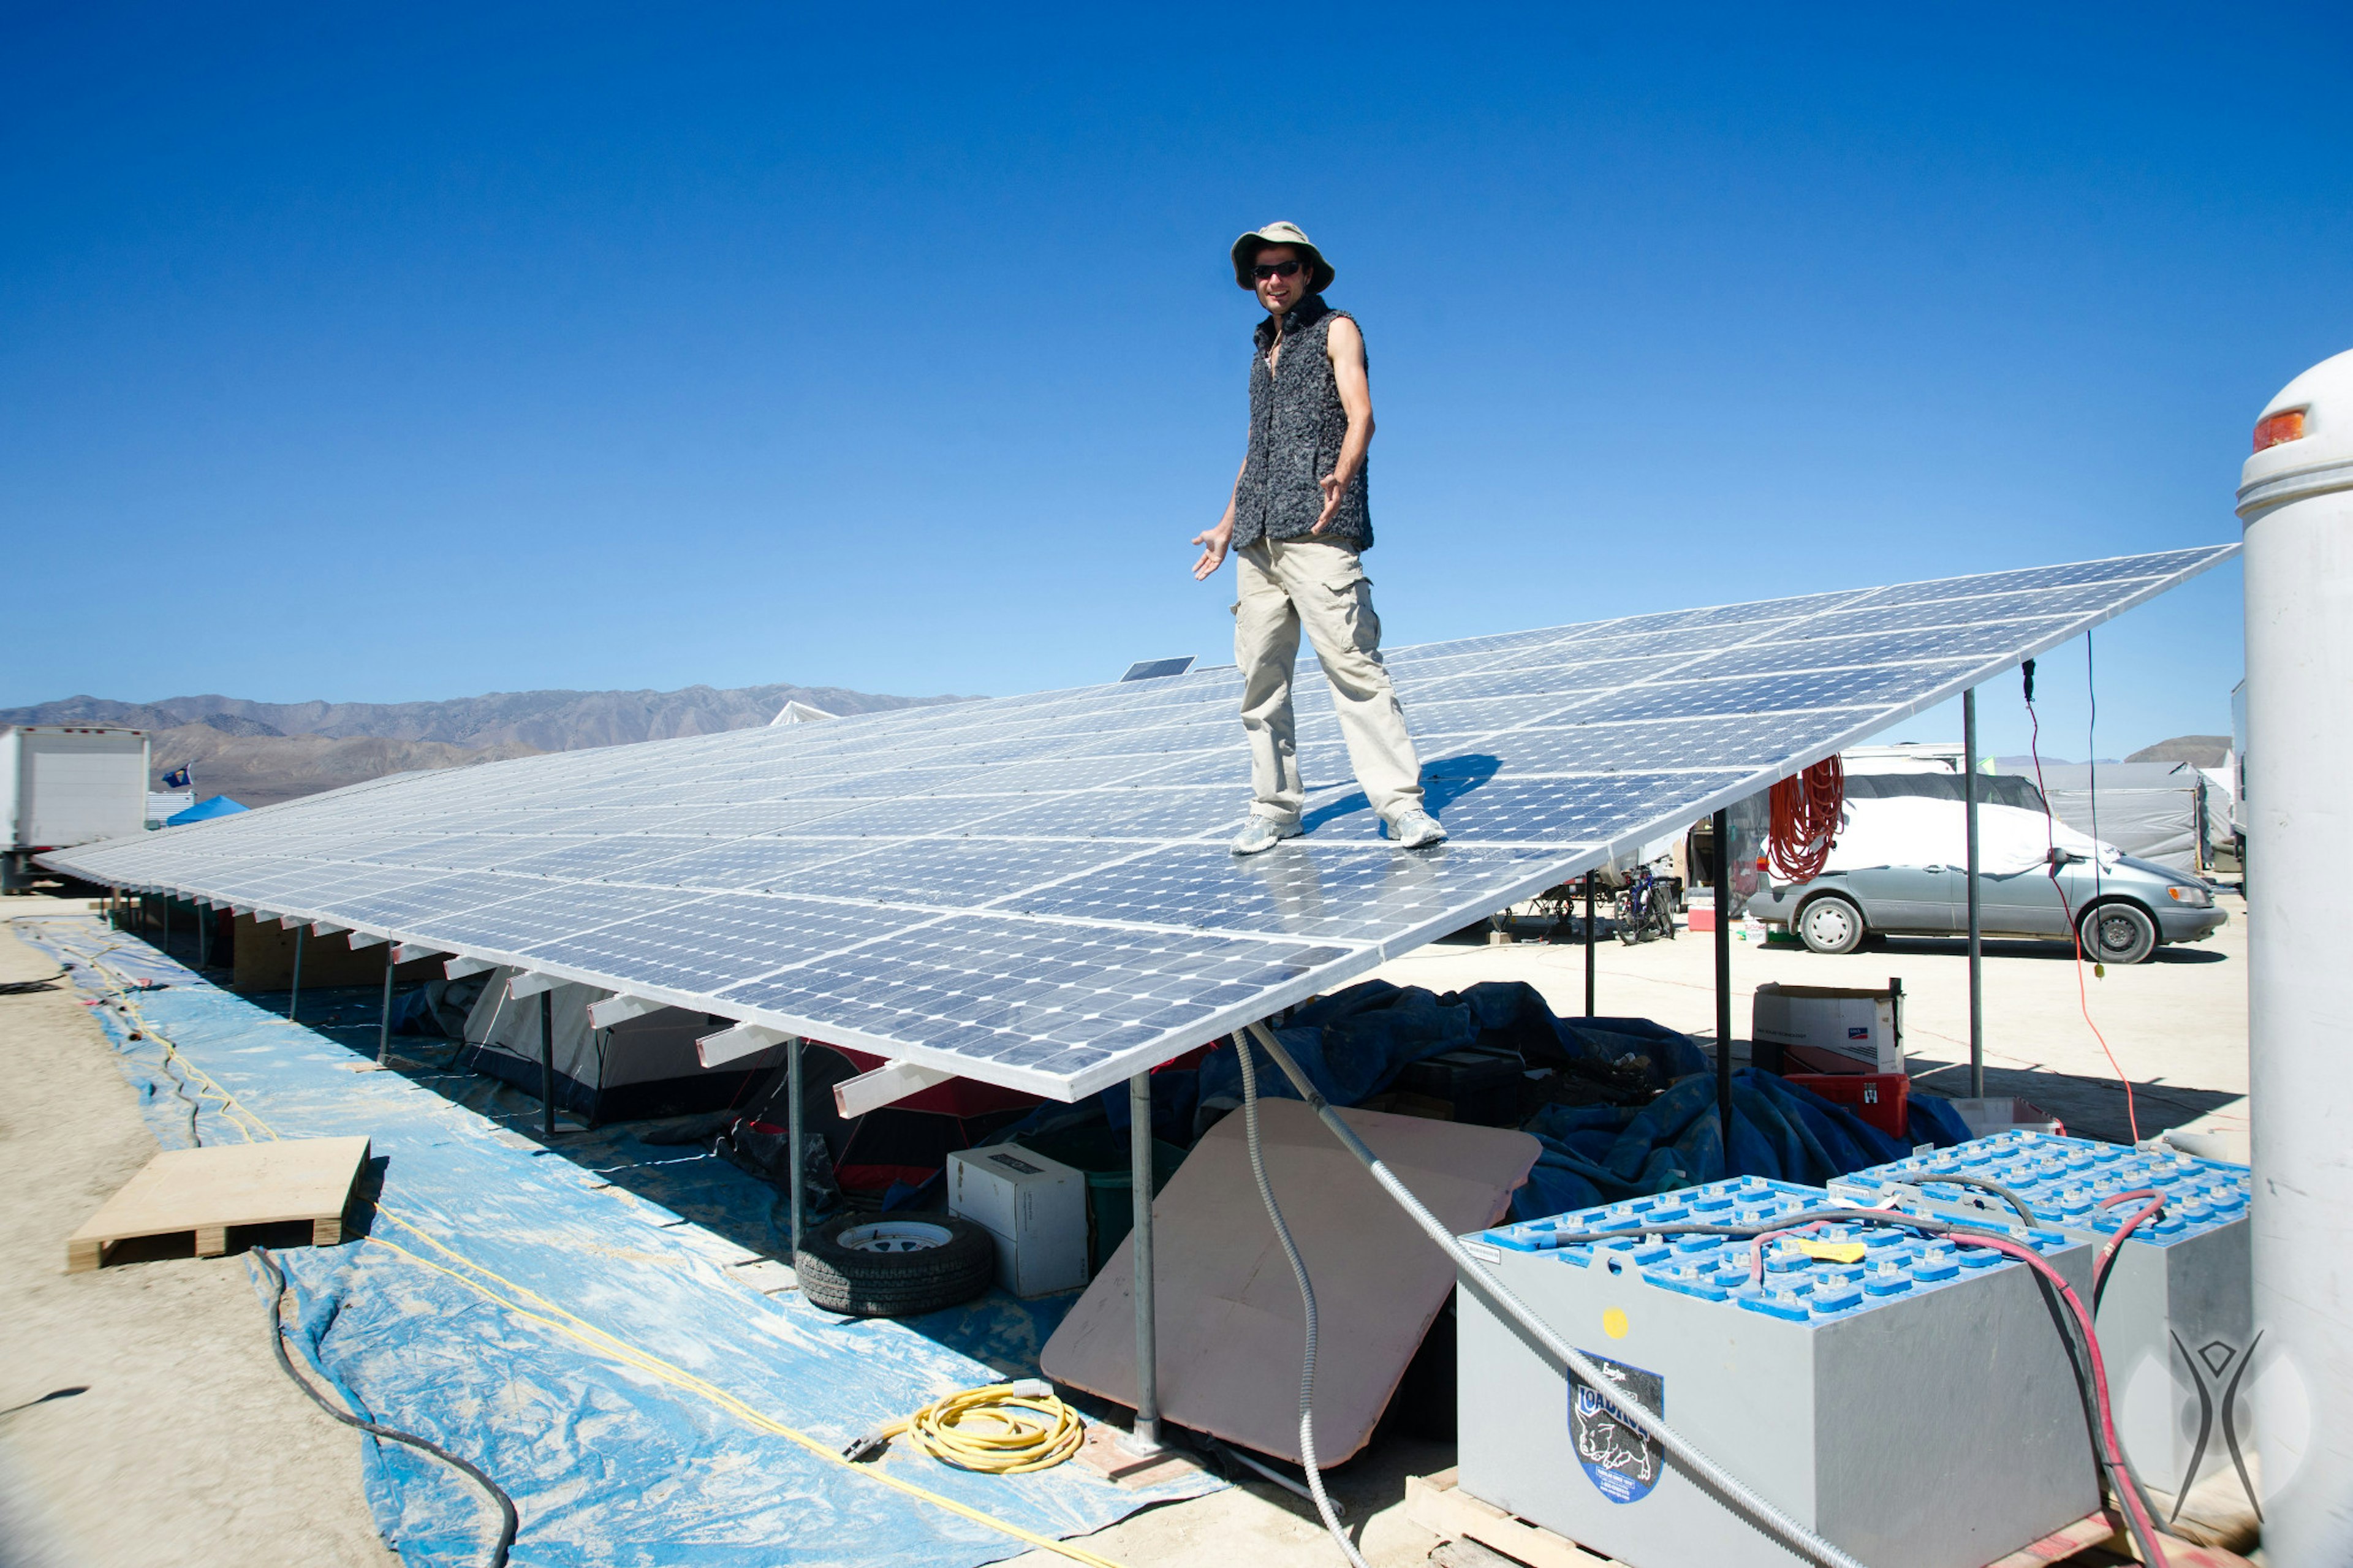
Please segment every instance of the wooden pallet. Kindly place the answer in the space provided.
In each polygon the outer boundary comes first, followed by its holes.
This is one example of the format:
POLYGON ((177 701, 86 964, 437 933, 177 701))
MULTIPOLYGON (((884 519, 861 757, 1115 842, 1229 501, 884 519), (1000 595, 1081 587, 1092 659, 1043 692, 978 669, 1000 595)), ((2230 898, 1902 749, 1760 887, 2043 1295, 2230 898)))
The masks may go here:
POLYGON ((309 1222, 312 1246, 334 1245, 343 1239, 343 1215, 372 1150, 369 1138, 360 1136, 205 1147, 160 1152, 67 1239, 68 1273, 100 1268, 110 1248, 128 1240, 192 1234, 196 1257, 225 1255, 231 1228, 309 1222))
MULTIPOLYGON (((1533 1568, 1631 1568, 1619 1560, 1593 1551, 1551 1531, 1514 1516, 1458 1489, 1456 1470, 1451 1468, 1427 1477, 1408 1477, 1405 1485, 1405 1512, 1410 1522, 1446 1540, 1468 1540, 1533 1568)), ((2110 1541, 2121 1528, 2119 1521, 2099 1512, 1995 1562, 1988 1568, 2051 1568, 2110 1541)), ((2085 1564, 2117 1561, 2104 1553, 2084 1558, 2085 1564)))

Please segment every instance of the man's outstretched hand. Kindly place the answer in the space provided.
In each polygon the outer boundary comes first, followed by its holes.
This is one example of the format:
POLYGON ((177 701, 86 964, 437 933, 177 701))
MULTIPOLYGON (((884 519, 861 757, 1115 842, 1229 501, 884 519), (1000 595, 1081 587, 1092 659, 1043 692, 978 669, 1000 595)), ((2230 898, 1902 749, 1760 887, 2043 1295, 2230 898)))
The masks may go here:
POLYGON ((1191 542, 1201 547, 1203 552, 1194 566, 1193 574, 1197 581, 1206 580, 1219 569, 1229 549, 1232 531, 1230 523, 1222 523, 1194 537, 1191 542))
POLYGON ((1335 470, 1318 479, 1324 499, 1321 513, 1310 531, 1314 534, 1322 534, 1335 517, 1345 494, 1346 482, 1339 470, 1335 470))

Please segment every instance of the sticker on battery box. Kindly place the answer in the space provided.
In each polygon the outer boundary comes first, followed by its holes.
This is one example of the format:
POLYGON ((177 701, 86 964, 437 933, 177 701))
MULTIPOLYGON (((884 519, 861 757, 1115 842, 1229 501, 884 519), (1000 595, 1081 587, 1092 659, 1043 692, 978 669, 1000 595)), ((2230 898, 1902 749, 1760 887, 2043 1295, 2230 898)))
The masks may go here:
POLYGON ((1578 1460, 1592 1482, 1607 1500, 1622 1505, 1647 1497, 1658 1482, 1663 1454, 1659 1442, 1634 1425, 1610 1395, 1620 1393, 1655 1414, 1664 1415, 1663 1379, 1660 1374, 1585 1352, 1611 1385, 1599 1390, 1572 1372, 1569 1376, 1568 1423, 1578 1460))

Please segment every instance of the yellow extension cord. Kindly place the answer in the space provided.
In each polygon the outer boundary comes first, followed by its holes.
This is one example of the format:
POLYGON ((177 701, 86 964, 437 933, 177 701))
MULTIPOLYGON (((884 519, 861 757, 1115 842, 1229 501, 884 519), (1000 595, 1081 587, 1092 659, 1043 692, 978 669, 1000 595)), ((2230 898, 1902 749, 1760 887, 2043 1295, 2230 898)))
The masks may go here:
MULTIPOLYGON (((579 1342, 592 1352, 712 1403, 757 1430, 780 1437, 872 1481, 1015 1539, 1092 1568, 1121 1568, 1120 1564, 1060 1541, 1032 1531, 876 1468, 852 1462, 825 1443, 768 1416, 725 1390, 596 1327, 555 1303, 466 1258, 379 1202, 375 1212, 459 1266, 452 1268, 374 1234, 363 1238, 422 1268, 442 1275, 522 1319, 579 1342)), ((144 1017, 127 989, 117 986, 119 1004, 139 1026, 197 1079, 248 1142, 280 1141, 280 1134, 185 1056, 144 1017)), ((911 1430, 917 1420, 953 1403, 997 1394, 1011 1385, 994 1385, 948 1396, 885 1431, 911 1430)), ((963 1465, 987 1473, 1016 1473, 1042 1468, 1070 1457, 1067 1453, 1000 1467, 963 1465)), ((1081 1429, 1077 1415, 1048 1396, 1067 1421, 1070 1436, 1055 1436, 1075 1452, 1081 1429)), ((978 1445, 982 1433, 955 1435, 954 1443, 978 1445)), ((934 1439, 929 1434, 918 1431, 916 1439, 929 1450, 934 1439)))
POLYGON ((872 1435, 874 1440, 909 1435, 932 1458, 959 1468, 990 1474, 1021 1474, 1053 1468, 1075 1455, 1083 1441, 1084 1426, 1079 1415, 1044 1385, 1005 1383, 949 1394, 872 1435))

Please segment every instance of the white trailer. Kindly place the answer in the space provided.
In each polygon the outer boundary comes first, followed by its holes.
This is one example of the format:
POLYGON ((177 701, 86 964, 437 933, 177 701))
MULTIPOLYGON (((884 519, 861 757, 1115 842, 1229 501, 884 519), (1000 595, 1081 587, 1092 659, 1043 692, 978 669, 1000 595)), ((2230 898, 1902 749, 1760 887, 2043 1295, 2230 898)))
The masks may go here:
POLYGON ((29 880, 31 855, 41 851, 136 834, 145 830, 151 741, 145 731, 113 727, 62 725, 0 726, 0 878, 11 890, 29 880))

